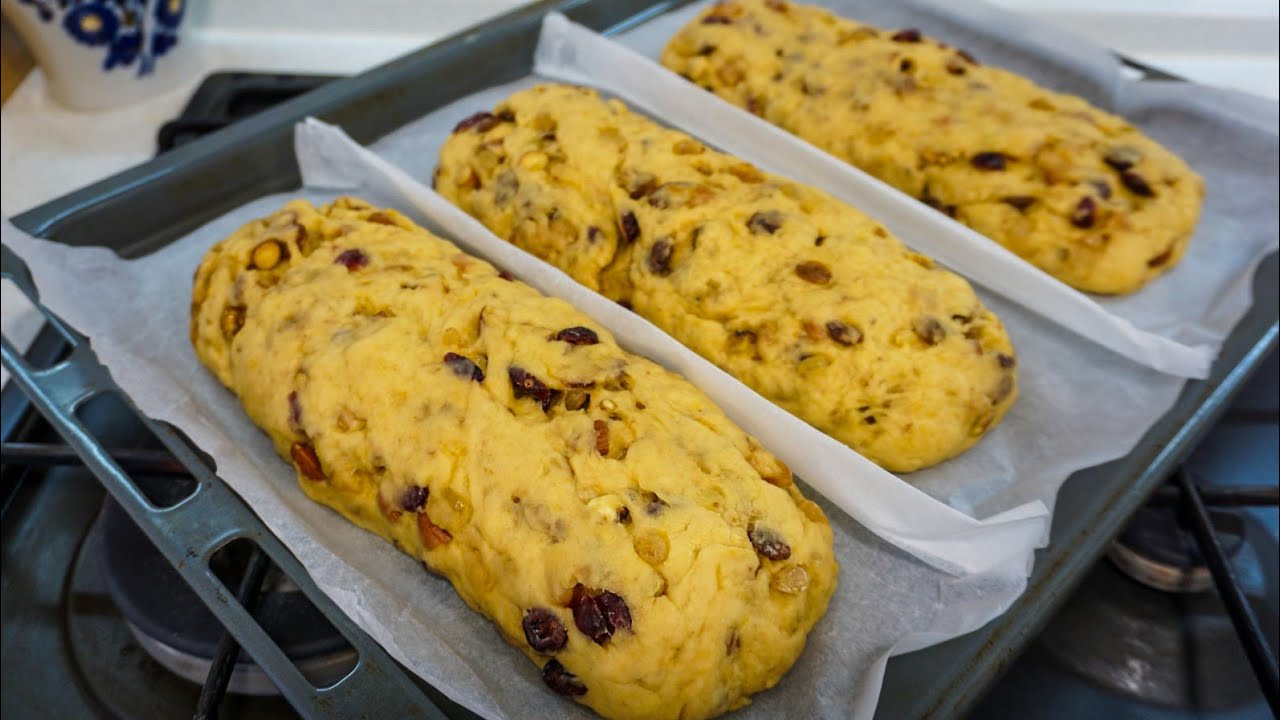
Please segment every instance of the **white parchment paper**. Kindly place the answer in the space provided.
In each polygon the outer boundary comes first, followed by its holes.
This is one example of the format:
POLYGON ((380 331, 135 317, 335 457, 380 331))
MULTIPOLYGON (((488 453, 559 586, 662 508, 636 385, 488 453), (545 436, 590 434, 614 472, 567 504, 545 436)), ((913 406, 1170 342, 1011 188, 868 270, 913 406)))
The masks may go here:
MULTIPOLYGON (((188 345, 186 327, 191 275, 206 249, 246 221, 275 209, 292 195, 264 198, 232 212, 149 257, 125 263, 106 250, 68 247, 31 239, 5 223, 3 240, 29 263, 45 304, 87 335, 119 384, 151 416, 174 423, 217 460, 219 473, 298 557, 320 587, 398 660, 459 702, 487 717, 589 717, 589 713, 546 692, 533 665, 503 643, 487 621, 465 607, 446 582, 426 574, 419 564, 305 497, 266 439, 244 416, 237 401, 202 368, 188 345)), ((1150 288, 1116 312, 1162 312, 1183 294, 1200 299, 1196 314, 1168 313, 1165 326, 1135 324, 1189 343, 1214 343, 1224 337, 1250 303, 1248 281, 1257 258, 1235 259, 1237 278, 1225 288, 1191 269, 1213 264, 1232 244, 1276 239, 1274 154, 1259 156, 1258 137, 1275 147, 1275 126, 1250 98, 1196 87, 1126 89, 1112 78, 1114 66, 1097 48, 1052 33, 1030 32, 1023 21, 979 7, 943 12, 912 4, 848 14, 886 25, 916 25, 940 35, 931 18, 949 18, 943 25, 989 62, 1013 58, 1009 66, 1028 74, 1061 73, 1062 88, 1129 107, 1206 176, 1210 199, 1193 254, 1207 232, 1224 245, 1197 264, 1190 253, 1179 269, 1181 283, 1162 295, 1150 288), (1014 30, 1046 45, 982 45, 1002 29, 1014 30), (1217 155, 1187 152, 1170 139, 1192 145, 1219 136, 1217 155), (1244 137, 1245 147, 1232 146, 1231 135, 1244 137)), ((908 477, 912 485, 966 515, 1012 525, 1035 521, 1029 502, 1051 506, 1058 487, 1071 471, 1123 455, 1172 403, 1184 381, 1119 357, 1010 302, 986 293, 983 299, 1005 320, 1019 353, 1021 396, 1005 421, 963 457, 908 477)), ((871 717, 888 655, 925 647, 974 629, 1005 610, 1023 590, 1034 538, 967 575, 940 570, 946 555, 964 555, 965 541, 911 548, 933 561, 933 567, 884 540, 827 501, 817 497, 833 522, 841 585, 800 660, 783 682, 734 717, 871 717)), ((354 149, 338 134, 318 124, 299 134, 300 163, 313 183, 353 188, 372 202, 394 205, 448 237, 469 233, 463 221, 422 200, 431 197, 354 149)), ((428 180, 440 145, 455 121, 537 81, 532 78, 465 98, 383 138, 371 149, 415 180, 428 180)), ((647 322, 602 311, 591 313, 630 346, 666 352, 663 341, 639 336, 647 322)), ((491 258, 527 281, 558 286, 550 267, 517 254, 491 258)), ((736 417, 752 413, 749 401, 731 399, 724 407, 736 417)), ((335 193, 312 186, 296 194, 320 203, 335 193)), ((792 447, 771 447, 799 469, 792 447)), ((677 363, 704 381, 705 367, 677 363)), ((898 520, 911 520, 904 506, 898 520)), ((936 530, 916 528, 925 538, 936 530)))

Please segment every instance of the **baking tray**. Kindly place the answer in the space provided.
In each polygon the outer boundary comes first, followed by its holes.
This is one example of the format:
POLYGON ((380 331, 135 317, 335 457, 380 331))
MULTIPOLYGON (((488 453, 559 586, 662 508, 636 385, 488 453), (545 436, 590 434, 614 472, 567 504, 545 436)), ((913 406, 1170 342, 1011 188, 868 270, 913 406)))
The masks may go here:
MULTIPOLYGON (((30 233, 69 244, 107 246, 126 258, 148 254, 235 207, 264 195, 291 190, 300 183, 292 148, 292 124, 310 114, 344 127, 354 139, 365 144, 424 114, 481 89, 529 75, 541 17, 552 9, 609 36, 690 1, 644 2, 637 0, 549 0, 519 9, 354 78, 337 81, 151 161, 22 214, 13 222, 30 233)), ((876 716, 884 719, 963 716, 1014 660, 1108 546, 1128 518, 1201 439, 1245 381, 1277 343, 1278 263, 1274 253, 1261 264, 1254 279, 1254 304, 1229 337, 1208 380, 1189 382, 1173 407, 1125 458, 1078 472, 1067 481, 1058 496, 1050 545, 1040 552, 1026 593, 1004 614, 970 635, 890 660, 876 716)), ((79 392, 115 387, 82 342, 66 360, 44 373, 15 365, 14 377, 116 497, 136 495, 127 479, 107 461, 101 447, 68 409, 67 400, 79 392)), ((338 624, 378 672, 345 679, 346 691, 321 698, 304 692, 289 697, 304 715, 337 716, 371 713, 401 701, 425 716, 472 717, 468 712, 425 697, 387 698, 387 693, 414 693, 414 686, 393 676, 403 671, 345 617, 338 624), (381 705, 362 704, 371 692, 381 697, 381 705)), ((221 538, 233 531, 262 533, 260 522, 207 469, 177 433, 147 420, 150 428, 210 487, 220 488, 218 501, 236 509, 221 538)), ((288 670, 272 666, 271 651, 238 614, 229 628, 279 682, 288 670)), ((184 531, 142 507, 134 515, 156 537, 168 543, 184 531)), ((255 535, 296 580, 296 562, 270 536, 255 535)), ((302 576, 300 584, 326 615, 342 614, 302 576)), ((66 351, 48 337, 36 348, 49 360, 66 351)), ((1172 81, 1172 76, 1128 62, 1152 81, 1172 81)), ((6 398, 4 425, 10 427, 21 405, 6 398)), ((5 272, 21 276, 20 260, 5 252, 5 272)), ((227 596, 204 597, 217 614, 227 596)), ((5 365, 16 364, 16 352, 5 343, 5 365)))

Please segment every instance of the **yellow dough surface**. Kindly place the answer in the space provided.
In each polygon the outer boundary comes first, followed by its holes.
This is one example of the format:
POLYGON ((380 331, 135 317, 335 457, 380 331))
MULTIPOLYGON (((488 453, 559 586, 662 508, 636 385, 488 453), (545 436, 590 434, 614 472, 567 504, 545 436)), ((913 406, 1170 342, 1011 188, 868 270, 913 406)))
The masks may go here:
POLYGON ((609 718, 707 718, 744 705, 749 695, 774 685, 794 662, 836 587, 832 528, 819 508, 800 494, 787 468, 735 425, 698 389, 660 366, 621 350, 609 333, 563 301, 546 297, 392 212, 347 197, 320 209, 300 200, 242 228, 209 250, 195 276, 191 314, 192 342, 201 361, 238 396, 251 419, 268 433, 279 453, 293 462, 305 493, 423 561, 541 668, 550 690, 571 696, 609 718))
POLYGON ((1124 120, 1073 96, 1053 92, 1011 72, 982 64, 968 53, 929 38, 914 29, 884 30, 841 18, 822 8, 774 0, 739 0, 710 7, 669 41, 661 62, 675 72, 959 220, 1066 283, 1084 291, 1109 294, 1131 293, 1180 261, 1196 225, 1204 193, 1201 178, 1180 159, 1124 120))
POLYGON ((908 249, 868 216, 820 191, 761 171, 582 88, 546 84, 514 94, 493 111, 466 118, 443 146, 434 182, 438 191, 500 236, 565 270, 576 280, 633 309, 773 402, 890 470, 907 472, 934 464, 966 450, 999 421, 1016 396, 1015 357, 1005 329, 963 279, 908 249))

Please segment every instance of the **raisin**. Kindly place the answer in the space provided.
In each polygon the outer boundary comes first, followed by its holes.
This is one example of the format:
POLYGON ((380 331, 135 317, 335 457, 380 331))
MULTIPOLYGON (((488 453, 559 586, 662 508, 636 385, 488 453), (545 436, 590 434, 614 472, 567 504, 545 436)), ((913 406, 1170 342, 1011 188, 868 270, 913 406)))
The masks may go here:
POLYGON ((621 234, 624 242, 630 243, 637 239, 640 234, 640 230, 639 225, 634 213, 628 211, 621 216, 621 234))
POLYGON ((293 432, 306 436, 302 424, 302 412, 299 401, 297 391, 291 391, 288 396, 289 418, 289 424, 290 428, 293 432))
POLYGON ((595 599, 596 604, 601 608, 609 625, 614 632, 624 629, 631 630, 632 626, 632 619, 628 606, 622 597, 610 591, 602 591, 595 599))
POLYGON ((846 346, 851 346, 859 343, 862 339, 862 333, 857 328, 838 321, 830 321, 826 323, 826 330, 829 337, 838 344, 846 346))
POLYGON ((748 536, 753 547, 758 554, 768 559, 777 561, 786 560, 791 556, 791 548, 772 531, 753 524, 748 529, 748 536))
POLYGON ((864 418, 864 423, 868 425, 873 425, 877 424, 877 420, 875 416, 868 416, 864 418))
POLYGON ((448 365, 459 378, 469 378, 474 381, 479 382, 483 382, 485 378, 485 374, 476 363, 464 356, 450 352, 444 356, 444 363, 448 365))
POLYGON ((555 693, 565 696, 580 696, 587 693, 587 688, 577 676, 566 670, 557 660, 552 659, 543 667, 543 681, 555 693))
POLYGON ((911 43, 919 43, 922 39, 922 34, 918 29, 912 28, 909 28, 900 30, 891 36, 891 40, 896 42, 911 43))
POLYGON ((970 64, 975 65, 980 65, 980 63, 968 52, 962 49, 957 49, 957 55, 970 64))
POLYGON ((986 151, 975 154, 971 159, 971 165, 976 168, 987 171, 1001 171, 1006 169, 1006 157, 1003 153, 995 151, 986 151))
POLYGON ((558 617, 548 609, 542 608, 532 608, 525 613, 522 621, 522 625, 526 640, 532 649, 541 653, 547 653, 554 652, 560 649, 566 644, 568 637, 566 629, 558 617))
POLYGON ((831 270, 823 263, 815 261, 806 261, 796 265, 795 270, 796 275, 807 282, 820 285, 825 285, 831 282, 832 278, 831 270))
POLYGON ((967 74, 967 69, 962 61, 958 58, 949 58, 945 63, 945 68, 949 74, 960 76, 967 74))
POLYGON ((478 133, 483 133, 497 125, 501 120, 485 110, 474 114, 462 120, 454 127, 453 132, 456 133, 474 128, 478 133))
POLYGON ((607 456, 610 448, 608 424, 603 420, 596 419, 593 423, 593 427, 595 435, 594 446, 598 453, 602 456, 607 456))
POLYGON ((368 265, 369 259, 367 255, 362 251, 358 249, 349 249, 340 253, 335 260, 335 264, 339 264, 345 266, 351 273, 368 265))
POLYGON ((629 508, 626 506, 622 506, 618 508, 616 515, 617 522, 621 524, 630 524, 631 520, 631 514, 629 508))
POLYGON ((583 410, 589 408, 591 398, 590 394, 580 390, 568 390, 564 396, 564 405, 566 410, 573 411, 583 410))
POLYGON ((1096 203, 1091 196, 1084 196, 1077 204, 1071 213, 1070 218, 1071 224, 1078 228, 1087 229, 1094 225, 1096 218, 1096 203))
POLYGON ((1012 369, 1016 364, 1016 360, 1014 356, 1004 353, 999 353, 996 358, 1000 367, 1004 369, 1012 369))
POLYGON ((554 339, 576 346, 585 345, 593 345, 599 342, 597 333, 588 328, 580 326, 574 326, 559 331, 554 339))
POLYGON ((717 47, 713 45, 708 44, 700 47, 696 54, 699 56, 705 57, 712 54, 716 51, 717 47))
POLYGON ((507 270, 501 270, 498 274, 499 278, 509 282, 513 282, 515 280, 515 276, 507 270))
POLYGON ((913 330, 918 337, 929 346, 936 345, 944 340, 947 332, 938 320, 932 317, 922 317, 916 319, 913 324, 913 330))
POLYGON ((1117 171, 1122 172, 1127 171, 1143 158, 1141 152, 1134 148, 1128 147, 1117 147, 1109 150, 1106 154, 1103 159, 1105 163, 1117 171))
POLYGON ((415 512, 422 508, 428 500, 429 494, 429 490, 427 487, 414 485, 405 490, 400 500, 400 506, 407 511, 415 512))
POLYGON ((914 67, 914 62, 908 58, 903 58, 899 63, 899 72, 910 72, 914 67))
POLYGON ((1010 196, 1003 198, 1003 202, 1024 213, 1030 206, 1036 202, 1036 198, 1029 196, 1010 196))
POLYGON ((709 15, 702 20, 702 24, 722 24, 727 25, 733 23, 733 19, 729 17, 718 15, 709 15))
POLYGON ((611 637, 612 629, 604 612, 582 583, 577 583, 573 589, 570 604, 576 627, 595 642, 602 645, 611 637))
POLYGON ((655 274, 663 276, 670 274, 671 270, 670 264, 673 253, 673 246, 671 242, 668 238, 661 238, 656 241, 652 247, 648 256, 647 263, 649 270, 655 274))
POLYGON ((1173 252, 1173 247, 1171 246, 1170 248, 1151 258, 1147 262, 1147 266, 1150 268, 1156 268, 1164 265, 1171 259, 1173 252))
POLYGON ((325 480, 326 476, 324 475, 320 461, 314 449, 308 444, 296 442, 291 445, 290 455, 295 466, 304 476, 312 480, 325 480))
POLYGON ((1092 180, 1088 182, 1092 188, 1098 193, 1099 197, 1105 200, 1111 198, 1112 194, 1112 190, 1110 184, 1102 180, 1092 180))
POLYGON ((783 216, 781 212, 776 210, 762 211, 754 213, 747 221, 747 226, 752 234, 774 234, 780 227, 783 220, 783 216))
POLYGON ((1121 173, 1121 180, 1125 187, 1135 194, 1144 197, 1153 197, 1155 193, 1151 187, 1143 177, 1137 173, 1132 171, 1126 171, 1121 173))
POLYGON ((498 112, 496 116, 500 121, 509 123, 515 121, 515 117, 514 112, 509 109, 503 109, 498 112))
POLYGON ((593 226, 589 226, 587 232, 587 238, 590 243, 598 242, 602 235, 602 231, 597 227, 593 226))
POLYGON ((521 368, 514 366, 509 366, 509 378, 513 388, 514 396, 518 399, 527 397, 537 400, 544 411, 549 409, 556 394, 546 385, 536 377, 521 368))

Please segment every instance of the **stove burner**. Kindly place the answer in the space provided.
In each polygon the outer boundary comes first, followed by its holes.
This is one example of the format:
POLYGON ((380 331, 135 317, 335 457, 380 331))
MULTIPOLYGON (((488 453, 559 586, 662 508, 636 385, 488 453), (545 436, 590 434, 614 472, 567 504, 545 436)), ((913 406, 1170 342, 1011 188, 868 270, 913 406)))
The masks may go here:
MULTIPOLYGON (((181 677, 200 685, 209 674, 224 628, 182 578, 116 503, 107 500, 85 543, 95 553, 107 589, 139 646, 159 665, 181 677)), ((343 678, 356 664, 356 652, 287 578, 275 570, 267 574, 253 616, 314 685, 325 688, 343 678)), ((269 677, 242 651, 232 669, 228 691, 234 694, 259 695, 279 694, 269 677)), ((229 588, 235 588, 244 572, 251 543, 234 542, 215 555, 210 567, 229 588)))
MULTIPOLYGON (((1213 586, 1213 580, 1197 542, 1175 506, 1164 504, 1153 504, 1139 509, 1109 551, 1109 558, 1127 576, 1149 587, 1166 592, 1196 593, 1208 590, 1213 586)), ((1244 527, 1240 515, 1227 511, 1215 511, 1210 513, 1213 526, 1228 558, 1234 556, 1243 544, 1244 527)))

